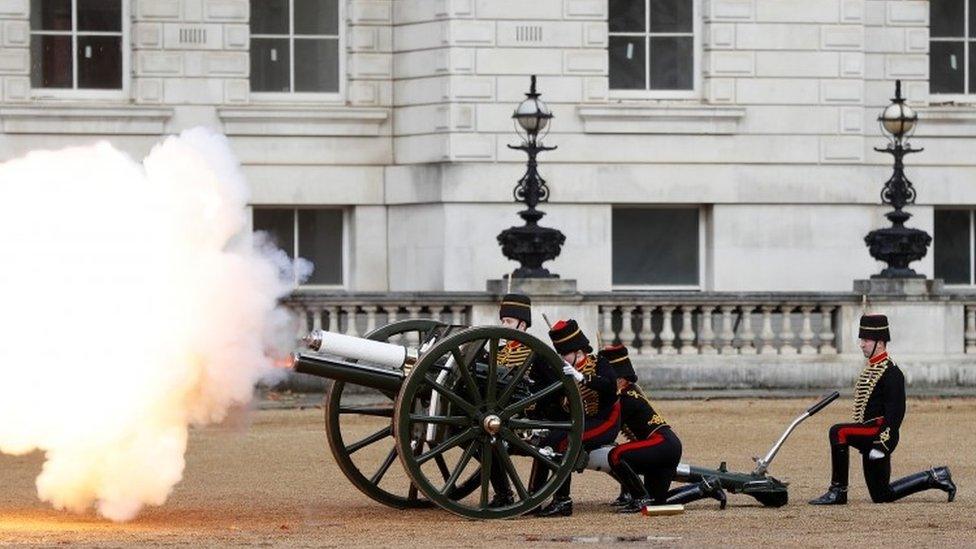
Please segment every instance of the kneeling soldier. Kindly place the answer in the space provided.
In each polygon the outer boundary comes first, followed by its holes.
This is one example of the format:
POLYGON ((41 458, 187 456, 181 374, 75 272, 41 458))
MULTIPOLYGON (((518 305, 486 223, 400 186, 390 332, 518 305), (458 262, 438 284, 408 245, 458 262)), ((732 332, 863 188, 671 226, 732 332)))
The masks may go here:
POLYGON ((829 432, 831 452, 832 474, 830 487, 824 495, 808 503, 816 505, 846 504, 847 498, 849 460, 848 448, 852 446, 861 451, 864 477, 873 503, 891 502, 911 494, 928 489, 939 489, 948 493, 948 502, 954 499, 956 488, 947 467, 939 467, 905 477, 889 484, 891 469, 891 455, 899 441, 899 429, 905 414, 905 381, 901 371, 887 355, 886 344, 890 339, 888 321, 885 315, 863 315, 860 320, 859 345, 868 362, 860 374, 854 390, 853 422, 833 425, 829 432))
MULTIPOLYGON (((605 358, 593 356, 589 341, 581 331, 576 320, 556 321, 549 333, 555 349, 565 360, 564 374, 573 377, 579 386, 584 408, 584 431, 582 436, 583 448, 589 450, 613 443, 619 431, 620 419, 620 406, 617 400, 615 373, 605 358)), ((572 512, 572 500, 570 496, 571 476, 557 490, 550 504, 538 511, 539 516, 570 516, 572 512)), ((565 451, 568 445, 567 432, 552 432, 542 443, 560 452, 565 451)), ((533 467, 530 485, 539 487, 545 480, 548 471, 537 462, 533 467)))
POLYGON ((609 463, 613 474, 626 492, 626 496, 620 498, 623 504, 619 512, 626 513, 639 512, 644 506, 685 503, 708 497, 712 497, 719 501, 722 509, 726 504, 726 497, 717 479, 706 479, 698 483, 680 487, 669 492, 670 485, 675 475, 682 451, 681 441, 662 416, 657 413, 646 395, 637 383, 637 377, 626 348, 622 344, 605 348, 600 353, 612 366, 617 376, 617 387, 621 409, 621 432, 629 441, 616 447, 609 452, 609 463))
MULTIPOLYGON (((531 300, 527 295, 510 293, 503 296, 499 311, 499 318, 501 326, 524 332, 531 326, 531 300)), ((514 503, 514 497, 509 479, 501 465, 501 458, 495 454, 492 464, 490 474, 491 482, 495 493, 488 507, 503 507, 514 503)), ((505 368, 516 368, 531 356, 531 349, 514 340, 505 343, 498 351, 498 365, 505 368)))

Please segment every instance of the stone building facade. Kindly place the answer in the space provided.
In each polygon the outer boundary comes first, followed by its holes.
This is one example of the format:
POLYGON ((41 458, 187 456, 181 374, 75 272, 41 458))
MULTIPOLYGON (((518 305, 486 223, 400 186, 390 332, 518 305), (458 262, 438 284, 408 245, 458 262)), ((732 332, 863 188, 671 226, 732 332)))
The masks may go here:
POLYGON ((908 158, 908 174, 919 190, 911 224, 935 234, 934 248, 916 269, 965 287, 972 286, 976 160, 976 0, 252 0, 0 0, 0 158, 8 159, 32 150, 106 139, 139 158, 162 136, 200 124, 227 134, 252 186, 255 227, 271 230, 288 251, 312 258, 318 267, 309 287, 365 292, 410 291, 477 291, 514 267, 501 254, 494 237, 518 220, 511 190, 524 169, 524 157, 505 146, 518 142, 510 116, 534 75, 555 116, 545 142, 559 148, 540 157, 551 194, 542 223, 562 229, 568 239, 560 257, 548 266, 587 293, 627 289, 674 289, 726 292, 792 291, 849 292, 853 281, 879 271, 862 242, 866 233, 885 224, 878 193, 890 173, 890 158, 873 150, 886 144, 875 119, 900 80, 921 121, 912 143, 926 150, 908 158))

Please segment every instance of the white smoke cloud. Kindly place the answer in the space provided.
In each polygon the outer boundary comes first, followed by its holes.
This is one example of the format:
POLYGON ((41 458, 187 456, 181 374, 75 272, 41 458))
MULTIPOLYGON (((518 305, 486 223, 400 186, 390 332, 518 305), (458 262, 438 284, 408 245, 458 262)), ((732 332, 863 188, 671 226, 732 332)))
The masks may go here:
POLYGON ((294 333, 288 313, 277 305, 277 299, 291 290, 293 277, 286 255, 263 242, 254 243, 247 233, 247 185, 225 137, 197 128, 158 144, 141 164, 105 143, 56 151, 38 151, 0 165, 0 378, 5 389, 0 400, 0 452, 19 454, 41 449, 47 457, 37 481, 38 496, 58 508, 81 512, 95 505, 99 513, 115 521, 132 519, 145 504, 161 505, 183 474, 188 426, 221 421, 230 407, 248 402, 258 379, 274 371, 271 356, 289 346, 294 333))

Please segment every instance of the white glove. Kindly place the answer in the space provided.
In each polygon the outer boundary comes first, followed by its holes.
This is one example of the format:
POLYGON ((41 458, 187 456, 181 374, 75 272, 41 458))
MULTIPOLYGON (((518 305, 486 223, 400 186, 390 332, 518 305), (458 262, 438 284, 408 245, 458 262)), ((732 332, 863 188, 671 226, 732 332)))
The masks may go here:
POLYGON ((875 460, 883 458, 885 455, 884 453, 877 449, 873 449, 869 452, 868 456, 868 460, 875 460))
POLYGON ((577 383, 581 382, 585 379, 582 373, 581 373, 574 367, 568 363, 564 362, 563 371, 565 375, 573 377, 577 383))

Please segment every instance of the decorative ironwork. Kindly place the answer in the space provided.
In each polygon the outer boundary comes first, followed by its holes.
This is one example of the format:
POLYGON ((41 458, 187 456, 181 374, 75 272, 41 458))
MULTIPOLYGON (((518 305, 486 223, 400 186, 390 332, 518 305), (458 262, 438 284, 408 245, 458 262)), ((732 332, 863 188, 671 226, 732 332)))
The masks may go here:
POLYGON ((559 276, 542 267, 543 262, 557 258, 565 241, 565 236, 560 230, 539 226, 538 221, 546 214, 536 208, 541 203, 549 201, 549 188, 538 172, 537 156, 541 152, 555 150, 556 146, 544 146, 538 138, 538 133, 547 127, 552 115, 539 99, 541 94, 536 92, 536 78, 533 74, 529 91, 526 95, 527 99, 518 107, 513 117, 526 132, 526 136, 521 145, 506 145, 511 149, 524 151, 528 157, 526 172, 518 182, 513 191, 514 200, 525 204, 527 208, 517 213, 526 223, 521 226, 513 226, 501 232, 497 238, 505 258, 520 262, 520 266, 510 275, 516 278, 558 278, 559 276))
POLYGON ((879 119, 884 130, 892 136, 891 141, 885 149, 875 148, 878 152, 891 154, 894 160, 893 173, 882 189, 880 196, 883 204, 890 205, 895 209, 884 216, 893 223, 891 227, 871 231, 864 239, 871 256, 887 264, 886 268, 871 278, 926 278, 922 275, 909 268, 910 263, 921 259, 925 256, 933 238, 923 230, 905 227, 904 223, 912 216, 903 210, 906 205, 915 203, 916 191, 909 179, 904 174, 903 156, 925 150, 912 148, 906 138, 914 128, 917 117, 903 102, 900 81, 896 81, 896 92, 892 102, 879 119), (896 117, 890 117, 888 113, 894 113, 896 117))

